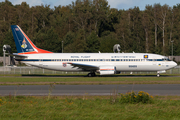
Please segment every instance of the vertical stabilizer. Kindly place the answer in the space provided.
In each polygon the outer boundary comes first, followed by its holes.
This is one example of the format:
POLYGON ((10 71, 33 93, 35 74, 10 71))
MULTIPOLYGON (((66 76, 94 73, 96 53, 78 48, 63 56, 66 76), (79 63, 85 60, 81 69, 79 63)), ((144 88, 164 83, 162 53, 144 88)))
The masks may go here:
POLYGON ((11 27, 12 31, 16 46, 18 54, 31 54, 46 53, 52 53, 52 52, 37 48, 33 43, 28 37, 22 30, 18 25, 11 25, 11 27))

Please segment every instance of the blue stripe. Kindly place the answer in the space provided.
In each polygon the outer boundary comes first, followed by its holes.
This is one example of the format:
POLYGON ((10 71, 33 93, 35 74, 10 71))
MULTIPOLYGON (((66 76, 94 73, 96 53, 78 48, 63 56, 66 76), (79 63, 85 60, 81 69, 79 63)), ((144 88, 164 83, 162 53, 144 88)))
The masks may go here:
MULTIPOLYGON (((16 59, 17 61, 32 61, 33 62, 33 61, 58 61, 59 62, 60 61, 60 62, 67 62, 67 60, 69 61, 69 59, 66 59, 66 61, 64 61, 64 59, 16 59), (61 60, 61 61, 60 60, 61 60), (63 60, 63 61, 62 60, 63 60)), ((155 61, 165 61, 161 59, 155 59, 155 61)), ((147 61, 153 61, 153 59, 146 59, 147 61)), ((72 62, 78 59, 74 59, 72 62)), ((126 62, 126 61, 120 61, 120 62, 126 62)), ((139 62, 139 61, 133 61, 133 62, 139 62)), ((94 61, 89 61, 89 62, 94 62, 94 61)), ((106 62, 110 62, 110 61, 106 61, 106 62)), ((85 59, 83 61, 85 61, 86 62, 85 59)), ((98 61, 95 61, 95 62, 98 62, 98 61)), ((125 59, 125 60, 127 60, 125 59)), ((71 59, 72 60, 72 59, 71 59)), ((71 61, 70 62, 71 62, 71 61)))

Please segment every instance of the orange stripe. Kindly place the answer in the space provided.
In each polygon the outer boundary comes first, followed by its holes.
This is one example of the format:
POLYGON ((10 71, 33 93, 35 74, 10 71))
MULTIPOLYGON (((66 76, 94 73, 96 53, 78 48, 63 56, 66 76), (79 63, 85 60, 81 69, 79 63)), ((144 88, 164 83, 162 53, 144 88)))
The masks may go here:
POLYGON ((115 70, 113 69, 99 69, 102 70, 115 70))

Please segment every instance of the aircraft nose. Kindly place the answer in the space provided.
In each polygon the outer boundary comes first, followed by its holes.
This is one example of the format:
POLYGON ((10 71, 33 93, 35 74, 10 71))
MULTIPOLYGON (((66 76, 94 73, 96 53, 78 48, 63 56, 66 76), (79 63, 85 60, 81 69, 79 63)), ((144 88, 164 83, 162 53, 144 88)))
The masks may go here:
POLYGON ((177 66, 177 63, 173 61, 172 65, 173 67, 177 66))

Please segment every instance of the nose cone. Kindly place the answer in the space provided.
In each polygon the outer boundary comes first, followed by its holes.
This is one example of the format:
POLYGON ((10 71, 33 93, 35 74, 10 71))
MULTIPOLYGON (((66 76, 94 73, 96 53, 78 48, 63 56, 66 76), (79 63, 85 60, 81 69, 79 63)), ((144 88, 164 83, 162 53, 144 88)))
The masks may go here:
POLYGON ((172 62, 172 68, 177 66, 177 63, 173 61, 172 62))

